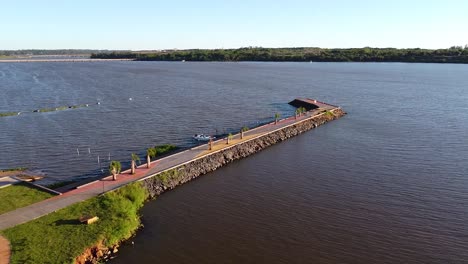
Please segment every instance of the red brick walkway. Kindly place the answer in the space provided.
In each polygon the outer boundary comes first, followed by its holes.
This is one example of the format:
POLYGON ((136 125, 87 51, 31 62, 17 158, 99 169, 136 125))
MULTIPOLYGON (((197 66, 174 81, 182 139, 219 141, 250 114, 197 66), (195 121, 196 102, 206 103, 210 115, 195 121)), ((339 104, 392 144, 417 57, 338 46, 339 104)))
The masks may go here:
POLYGON ((0 264, 8 264, 10 260, 10 245, 8 240, 1 236, 0 237, 0 264))

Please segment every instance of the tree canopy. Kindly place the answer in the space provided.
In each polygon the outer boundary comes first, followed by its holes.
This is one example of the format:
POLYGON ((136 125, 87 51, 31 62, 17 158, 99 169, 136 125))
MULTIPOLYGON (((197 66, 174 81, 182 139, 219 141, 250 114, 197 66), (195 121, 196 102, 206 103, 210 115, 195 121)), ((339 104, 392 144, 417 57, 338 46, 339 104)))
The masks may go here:
POLYGON ((273 48, 251 47, 236 49, 202 49, 180 50, 172 50, 152 52, 127 52, 93 53, 91 58, 97 58, 116 59, 120 58, 133 59, 145 61, 288 61, 307 62, 311 61, 316 62, 415 62, 448 63, 468 63, 468 46, 454 46, 447 49, 421 49, 417 48, 409 49, 383 48, 373 48, 367 47, 361 48, 339 49, 329 49, 310 47, 288 48, 273 48))

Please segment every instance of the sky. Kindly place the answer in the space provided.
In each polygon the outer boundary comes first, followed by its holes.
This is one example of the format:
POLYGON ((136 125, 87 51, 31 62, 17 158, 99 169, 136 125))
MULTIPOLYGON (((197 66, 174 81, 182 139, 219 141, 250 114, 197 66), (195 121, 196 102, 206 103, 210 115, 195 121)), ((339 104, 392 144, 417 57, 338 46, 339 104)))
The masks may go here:
POLYGON ((377 0, 246 0, 229 1, 217 0, 172 0, 166 1, 150 0, 114 1, 104 0, 0 0, 0 49, 108 49, 141 50, 207 48, 235 48, 252 46, 271 47, 311 47, 334 48, 378 47, 413 48, 447 48, 454 45, 463 46, 468 43, 468 0, 389 0, 385 1, 377 0))

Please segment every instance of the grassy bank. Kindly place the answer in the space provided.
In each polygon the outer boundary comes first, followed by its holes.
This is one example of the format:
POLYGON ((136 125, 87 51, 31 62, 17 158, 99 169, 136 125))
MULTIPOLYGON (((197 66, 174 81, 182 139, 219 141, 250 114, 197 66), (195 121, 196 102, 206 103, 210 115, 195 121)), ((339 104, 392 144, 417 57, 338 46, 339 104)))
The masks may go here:
POLYGON ((16 167, 18 168, 2 169, 1 168, 0 172, 19 172, 27 170, 27 168, 25 167, 16 167))
POLYGON ((32 187, 25 183, 21 183, 13 185, 0 189, 0 214, 1 214, 35 203, 49 198, 53 196, 52 194, 48 193, 32 187))
POLYGON ((14 56, 0 55, 0 60, 13 59, 17 57, 14 56))
POLYGON ((14 176, 20 174, 25 171, 27 170, 27 168, 19 167, 18 168, 2 169, 0 169, 0 177, 9 176, 14 176))
POLYGON ((87 249, 100 244, 108 247, 114 245, 123 240, 130 238, 140 225, 139 210, 148 196, 147 191, 137 181, 122 188, 68 207, 35 220, 3 231, 2 234, 10 241, 12 248, 11 263, 71 263, 87 249), (79 224, 78 218, 84 215, 99 216, 99 221, 90 225, 79 224))
POLYGON ((18 112, 1 112, 0 115, 0 117, 14 116, 18 115, 18 112))
MULTIPOLYGON (((31 111, 22 111, 21 113, 45 113, 50 112, 61 111, 69 109, 75 109, 80 108, 89 107, 89 104, 80 104, 80 105, 60 106, 59 107, 45 108, 36 109, 31 111)), ((20 113, 21 112, 0 112, 0 117, 15 116, 19 115, 20 113)))

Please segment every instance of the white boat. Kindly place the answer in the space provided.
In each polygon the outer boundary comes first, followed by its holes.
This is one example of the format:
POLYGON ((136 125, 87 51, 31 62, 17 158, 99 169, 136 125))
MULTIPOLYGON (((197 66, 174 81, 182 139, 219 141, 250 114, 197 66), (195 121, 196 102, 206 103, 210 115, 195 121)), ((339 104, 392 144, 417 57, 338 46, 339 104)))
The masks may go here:
POLYGON ((211 139, 215 139, 215 137, 210 136, 202 134, 196 134, 193 136, 193 140, 194 139, 198 141, 209 141, 211 139))

